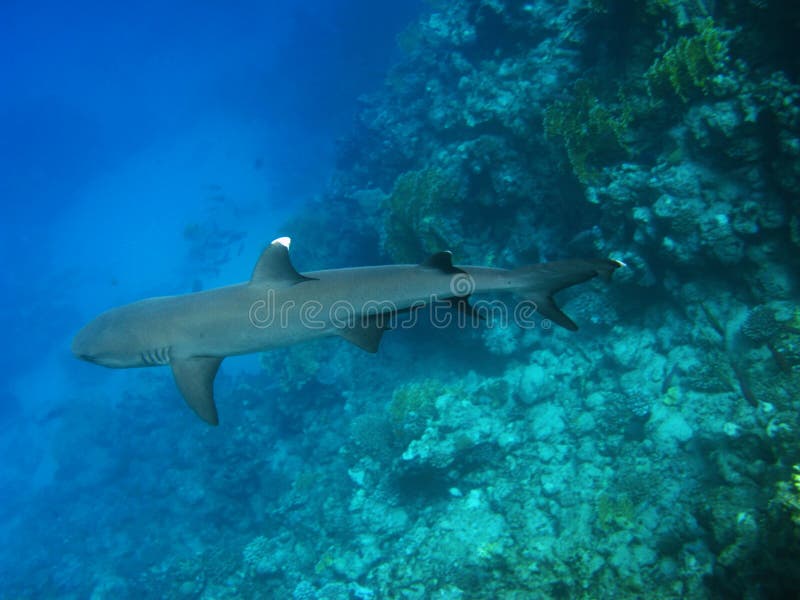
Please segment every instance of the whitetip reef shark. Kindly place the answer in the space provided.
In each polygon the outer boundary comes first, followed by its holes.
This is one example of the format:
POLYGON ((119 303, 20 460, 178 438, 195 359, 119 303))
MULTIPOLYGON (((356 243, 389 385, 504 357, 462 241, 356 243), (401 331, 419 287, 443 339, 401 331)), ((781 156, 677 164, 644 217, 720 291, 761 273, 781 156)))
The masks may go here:
POLYGON ((599 275, 607 279, 624 263, 609 259, 567 260, 537 264, 512 270, 474 266, 453 266, 451 252, 439 252, 420 264, 391 265, 325 270, 301 274, 293 267, 289 255, 290 238, 284 237, 274 240, 261 255, 248 282, 189 294, 145 299, 104 312, 79 331, 72 342, 72 352, 80 359, 111 368, 170 366, 178 388, 188 405, 206 422, 215 426, 219 423, 214 397, 214 379, 224 357, 263 351, 336 334, 369 352, 377 352, 382 335, 389 327, 387 318, 444 299, 462 312, 472 314, 468 299, 472 293, 512 291, 535 303, 539 315, 572 331, 577 325, 558 308, 552 297, 556 292, 599 275))

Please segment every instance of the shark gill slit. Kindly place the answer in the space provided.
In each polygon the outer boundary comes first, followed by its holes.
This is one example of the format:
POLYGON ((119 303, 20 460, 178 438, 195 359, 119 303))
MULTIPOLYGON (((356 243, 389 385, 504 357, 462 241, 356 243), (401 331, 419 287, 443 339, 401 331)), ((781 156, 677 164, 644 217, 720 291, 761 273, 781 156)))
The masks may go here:
POLYGON ((160 347, 162 348, 149 349, 140 353, 140 357, 145 364, 149 366, 162 365, 170 364, 170 347, 160 347))

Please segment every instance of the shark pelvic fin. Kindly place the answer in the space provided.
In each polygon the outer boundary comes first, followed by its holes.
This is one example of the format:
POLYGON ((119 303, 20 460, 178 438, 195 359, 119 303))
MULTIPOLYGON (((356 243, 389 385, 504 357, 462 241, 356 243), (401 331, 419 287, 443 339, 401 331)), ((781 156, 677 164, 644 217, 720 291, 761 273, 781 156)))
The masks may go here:
POLYGON ((386 314, 381 314, 369 318, 366 322, 358 321, 354 326, 338 329, 338 334, 343 338, 364 350, 371 353, 377 353, 383 333, 389 328, 388 321, 390 316, 386 314))
POLYGON ((214 380, 219 367, 223 359, 214 357, 195 357, 193 358, 173 360, 171 364, 173 375, 178 388, 187 403, 198 416, 211 425, 217 425, 219 421, 213 393, 214 380))
POLYGON ((477 323, 479 321, 486 321, 486 316, 474 307, 469 301, 469 297, 461 296, 451 298, 448 300, 454 310, 465 315, 471 319, 473 323, 477 323))
POLYGON ((313 279, 302 275, 292 265, 289 255, 290 238, 284 237, 275 240, 263 251, 255 267, 250 279, 251 283, 264 283, 273 285, 282 285, 289 286, 313 279))

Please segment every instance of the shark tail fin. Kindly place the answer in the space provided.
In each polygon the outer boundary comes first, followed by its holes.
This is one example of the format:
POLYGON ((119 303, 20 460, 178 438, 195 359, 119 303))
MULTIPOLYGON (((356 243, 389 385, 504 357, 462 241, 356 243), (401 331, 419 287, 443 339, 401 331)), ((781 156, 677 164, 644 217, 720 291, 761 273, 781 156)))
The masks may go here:
POLYGON ((605 280, 609 281, 614 271, 624 265, 619 261, 608 259, 595 259, 583 260, 579 259, 549 262, 520 268, 511 272, 521 280, 520 290, 522 295, 534 302, 538 311, 542 316, 572 332, 579 328, 558 306, 552 296, 560 291, 598 276, 605 280))

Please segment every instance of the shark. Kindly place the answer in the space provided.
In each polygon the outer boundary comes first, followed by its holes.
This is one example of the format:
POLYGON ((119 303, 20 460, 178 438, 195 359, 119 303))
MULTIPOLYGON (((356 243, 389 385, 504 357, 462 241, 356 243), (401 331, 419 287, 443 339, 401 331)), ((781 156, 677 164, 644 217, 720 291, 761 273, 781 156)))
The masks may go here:
POLYGON ((369 352, 377 352, 383 335, 392 326, 392 318, 438 301, 449 303, 461 315, 477 316, 469 297, 476 293, 513 292, 525 298, 543 318, 574 332, 578 327, 557 305, 552 295, 564 289, 599 276, 608 280, 622 262, 611 259, 578 259, 547 262, 514 269, 454 265, 452 252, 437 252, 422 263, 345 268, 299 273, 291 263, 289 237, 280 237, 269 244, 261 254, 247 282, 181 295, 148 298, 108 310, 85 325, 73 338, 71 349, 76 358, 109 368, 124 368, 169 366, 178 389, 188 405, 202 420, 214 426, 220 422, 214 396, 214 379, 225 357, 270 350, 324 337, 338 336, 369 352))

